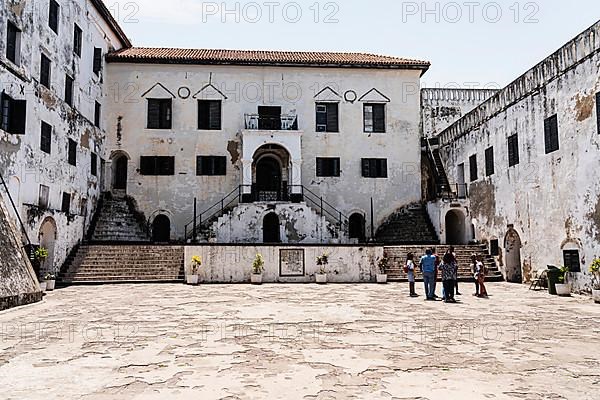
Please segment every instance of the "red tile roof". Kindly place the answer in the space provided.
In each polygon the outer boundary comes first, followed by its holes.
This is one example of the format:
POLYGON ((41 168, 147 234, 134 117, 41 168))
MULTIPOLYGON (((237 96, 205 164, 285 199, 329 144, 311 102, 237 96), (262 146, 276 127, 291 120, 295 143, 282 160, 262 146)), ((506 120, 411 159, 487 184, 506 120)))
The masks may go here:
POLYGON ((374 68, 421 69, 424 73, 430 66, 430 62, 395 57, 361 53, 311 52, 268 51, 229 50, 207 49, 146 48, 135 47, 111 53, 107 57, 107 62, 163 64, 192 64, 203 65, 207 64, 236 65, 261 65, 294 66, 341 67, 374 68))

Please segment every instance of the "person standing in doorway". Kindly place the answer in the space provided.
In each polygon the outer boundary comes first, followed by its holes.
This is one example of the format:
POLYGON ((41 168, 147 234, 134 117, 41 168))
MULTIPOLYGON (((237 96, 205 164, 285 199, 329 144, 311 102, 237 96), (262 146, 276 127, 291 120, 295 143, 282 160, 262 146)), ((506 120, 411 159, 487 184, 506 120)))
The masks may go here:
POLYGON ((412 253, 408 253, 405 267, 405 271, 407 274, 409 284, 410 296, 411 297, 418 297, 415 290, 415 273, 414 254, 412 253))
POLYGON ((423 274, 424 285, 425 291, 427 297, 426 300, 431 301, 435 301, 436 277, 436 263, 437 257, 433 255, 433 251, 431 249, 427 249, 425 255, 421 257, 420 263, 420 267, 423 274))

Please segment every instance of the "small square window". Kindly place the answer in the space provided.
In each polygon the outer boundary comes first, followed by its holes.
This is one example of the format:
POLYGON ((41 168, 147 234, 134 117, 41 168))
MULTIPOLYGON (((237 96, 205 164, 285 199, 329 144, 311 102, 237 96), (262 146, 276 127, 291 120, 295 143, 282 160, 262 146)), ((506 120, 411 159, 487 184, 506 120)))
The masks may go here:
MULTIPOLYGON (((222 101, 218 100, 198 100, 198 130, 221 130, 222 106, 222 101)), ((166 118, 166 114, 165 116, 162 118, 166 118)))
POLYGON ((51 154, 52 129, 52 126, 47 123, 43 121, 42 120, 41 127, 41 132, 40 149, 44 152, 48 154, 51 154))
POLYGON ((364 132, 369 133, 386 133, 386 109, 385 104, 364 104, 364 132))
POLYGON ((148 99, 148 108, 147 125, 148 129, 171 129, 172 125, 172 99, 148 99))
POLYGON ((340 158, 316 158, 316 177, 340 177, 340 158))
POLYGON ((339 133, 339 107, 338 103, 316 103, 316 132, 322 132, 339 133))
POLYGON ((581 272, 581 267, 579 251, 577 250, 563 250, 564 261, 564 265, 568 268, 570 272, 576 273, 581 272))
POLYGON ((26 132, 26 113, 27 109, 25 100, 17 100, 13 99, 3 91, 0 96, 0 129, 1 129, 11 134, 24 135, 26 132))
POLYGON ((196 172, 197 176, 226 176, 226 157, 222 156, 197 156, 197 165, 196 172))
POLYGON ((387 167, 387 159, 374 159, 362 159, 362 176, 366 178, 388 178, 387 167))
POLYGON ((175 157, 171 156, 140 156, 140 175, 157 176, 170 176, 175 174, 174 172, 175 168, 174 165, 175 161, 175 157))

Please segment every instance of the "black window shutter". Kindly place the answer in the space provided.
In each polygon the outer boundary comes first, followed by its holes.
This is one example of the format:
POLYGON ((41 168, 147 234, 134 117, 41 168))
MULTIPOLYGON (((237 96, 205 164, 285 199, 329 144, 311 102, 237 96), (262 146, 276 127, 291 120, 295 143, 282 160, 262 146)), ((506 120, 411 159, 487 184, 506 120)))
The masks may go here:
POLYGON ((49 9, 49 25, 52 30, 56 33, 58 33, 59 11, 60 7, 56 1, 54 0, 50 0, 49 9))
POLYGON ((596 95, 596 103, 597 121, 597 133, 600 134, 600 93, 599 91, 596 95))
POLYGON ((219 157, 218 160, 218 167, 219 165, 218 171, 218 175, 225 176, 226 174, 226 166, 227 160, 226 162, 226 157, 219 157))
POLYGON ((327 105, 319 103, 317 103, 316 108, 316 116, 317 132, 323 132, 323 128, 324 126, 327 131, 328 113, 327 105))
POLYGON ((9 118, 10 114, 11 98, 3 91, 0 98, 0 128, 3 130, 8 132, 9 128, 9 118))
POLYGON ((9 132, 15 134, 24 135, 26 132, 26 100, 11 100, 9 128, 9 132))
POLYGON ((68 75, 66 75, 65 80, 65 101, 68 105, 72 106, 73 102, 73 82, 74 84, 73 78, 72 78, 68 75))
POLYGON ((470 181, 472 182, 477 180, 478 178, 477 158, 477 157, 478 156, 474 155, 469 158, 470 175, 470 181))
POLYGON ((210 115, 209 111, 209 107, 206 101, 200 100, 198 102, 198 129, 203 130, 208 130, 210 125, 209 123, 210 115))
POLYGON ((7 33, 7 44, 6 57, 15 64, 16 62, 16 57, 17 51, 16 53, 17 36, 18 30, 12 23, 8 22, 7 33))
POLYGON ((370 177, 371 170, 370 165, 370 160, 368 159, 362 159, 362 176, 365 177, 370 177))
POLYGON ((69 214, 70 212, 71 195, 63 192, 61 210, 64 214, 65 213, 69 214))
POLYGON ((545 150, 546 154, 551 153, 559 149, 558 130, 558 122, 557 115, 555 115, 545 120, 544 125, 545 150))
POLYGON ((338 177, 340 176, 340 160, 339 158, 335 158, 334 160, 333 158, 333 176, 338 177))
POLYGON ((339 132, 339 118, 338 116, 339 108, 337 103, 331 103, 327 105, 326 122, 327 128, 327 132, 339 132))
POLYGON ((316 161, 316 176, 318 177, 322 177, 324 173, 323 169, 324 165, 324 159, 322 158, 317 158, 316 161))
POLYGON ((101 72, 102 68, 102 49, 100 48, 94 48, 93 67, 93 72, 97 75, 101 72))
POLYGON ((148 129, 158 129, 160 126, 159 122, 160 120, 160 105, 158 101, 154 99, 148 99, 148 129))
POLYGON ((154 175, 155 171, 155 157, 141 156, 140 161, 140 173, 143 175, 154 175))
POLYGON ((211 130, 221 130, 221 101, 210 101, 209 104, 210 123, 209 128, 211 130))
POLYGON ((162 129, 171 129, 172 125, 172 103, 171 99, 163 99, 159 101, 159 127, 162 129))
POLYGON ((509 167, 519 164, 519 156, 518 139, 518 135, 516 134, 508 138, 508 142, 509 162, 509 167))
POLYGON ((385 104, 373 104, 373 126, 374 132, 379 133, 385 133, 386 129, 385 128, 385 104))
POLYGON ((494 154, 493 147, 489 147, 491 148, 486 149, 485 154, 486 172, 486 176, 489 176, 494 175, 494 154))
POLYGON ((94 121, 94 125, 99 128, 100 128, 101 114, 101 104, 97 102, 95 102, 95 108, 94 121))
POLYGON ((380 177, 385 178, 389 177, 388 176, 387 163, 387 159, 384 159, 380 161, 381 169, 381 173, 380 177))
POLYGON ((51 146, 52 130, 52 126, 43 121, 42 122, 41 126, 41 130, 40 149, 43 151, 49 154, 51 154, 51 146))

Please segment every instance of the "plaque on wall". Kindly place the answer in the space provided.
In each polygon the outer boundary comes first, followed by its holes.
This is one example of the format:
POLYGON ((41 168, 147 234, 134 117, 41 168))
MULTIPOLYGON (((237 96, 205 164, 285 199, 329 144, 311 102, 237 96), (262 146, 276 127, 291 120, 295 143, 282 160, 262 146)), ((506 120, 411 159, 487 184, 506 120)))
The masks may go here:
POLYGON ((305 276, 305 256, 304 249, 280 249, 280 277, 300 277, 305 276))

